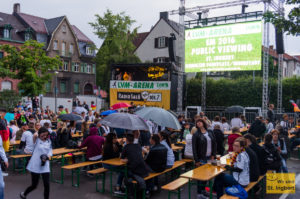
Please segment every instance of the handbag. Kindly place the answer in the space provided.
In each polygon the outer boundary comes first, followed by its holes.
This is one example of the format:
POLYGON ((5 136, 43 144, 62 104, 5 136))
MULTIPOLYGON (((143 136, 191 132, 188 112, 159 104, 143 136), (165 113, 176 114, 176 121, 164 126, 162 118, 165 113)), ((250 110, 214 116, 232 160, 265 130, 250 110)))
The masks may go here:
POLYGON ((226 194, 231 195, 237 197, 239 197, 241 199, 246 199, 248 198, 248 194, 242 186, 238 184, 235 184, 237 185, 233 185, 232 187, 227 187, 225 190, 226 194))
POLYGON ((6 166, 4 161, 1 156, 0 158, 1 169, 4 173, 6 170, 6 166))

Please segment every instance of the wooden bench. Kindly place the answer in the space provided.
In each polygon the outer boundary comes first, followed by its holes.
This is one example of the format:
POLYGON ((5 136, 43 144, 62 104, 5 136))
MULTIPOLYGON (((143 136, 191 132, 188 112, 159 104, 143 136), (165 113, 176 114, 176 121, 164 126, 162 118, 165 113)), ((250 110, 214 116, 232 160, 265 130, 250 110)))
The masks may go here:
POLYGON ((162 189, 167 190, 168 192, 168 199, 172 198, 171 197, 172 192, 173 193, 177 194, 178 199, 182 198, 181 197, 181 192, 180 188, 186 184, 187 184, 189 180, 188 178, 183 178, 181 177, 177 179, 163 186, 162 185, 162 189))
MULTIPOLYGON (((244 188, 247 192, 251 191, 253 187, 259 183, 263 182, 263 180, 265 177, 265 175, 261 175, 263 176, 260 176, 258 180, 254 182, 249 183, 249 185, 248 186, 244 188)), ((225 194, 220 198, 223 199, 238 199, 238 197, 231 196, 226 194, 225 194)), ((262 195, 264 192, 264 190, 261 191, 262 194, 261 194, 260 198, 263 198, 263 195, 262 195)), ((253 190, 252 193, 253 194, 254 194, 253 190)), ((264 187, 263 185, 262 187, 264 187)))
POLYGON ((62 169, 71 170, 72 174, 72 186, 77 187, 79 187, 80 175, 80 170, 83 166, 84 167, 92 165, 99 164, 103 161, 87 161, 85 162, 84 162, 68 165, 62 167, 62 169), (74 177, 74 170, 75 170, 77 178, 77 182, 78 183, 74 184, 73 175, 74 177))
POLYGON ((105 175, 108 170, 108 169, 103 168, 99 168, 97 169, 91 170, 87 172, 87 173, 91 174, 96 175, 96 191, 102 193, 106 192, 105 191, 105 181, 106 175, 105 175), (99 190, 98 187, 98 181, 99 175, 102 175, 102 190, 99 190))
MULTIPOLYGON (((185 164, 185 162, 181 161, 178 161, 174 162, 174 164, 172 168, 166 169, 162 172, 156 173, 151 173, 146 177, 143 179, 146 181, 154 178, 167 173, 173 170, 177 169, 177 177, 179 177, 180 173, 180 169, 177 168, 179 168, 185 164)), ((133 187, 135 187, 134 190, 134 198, 136 198, 136 186, 133 187)), ((143 199, 145 199, 146 195, 145 197, 146 193, 145 195, 145 190, 143 190, 143 199)), ((138 183, 135 181, 131 182, 136 185, 138 183)))
POLYGON ((20 154, 18 155, 14 155, 8 156, 13 159, 13 171, 15 171, 15 160, 18 159, 23 158, 23 165, 22 170, 23 172, 21 173, 25 174, 26 172, 26 168, 27 160, 30 156, 31 158, 31 154, 20 154))

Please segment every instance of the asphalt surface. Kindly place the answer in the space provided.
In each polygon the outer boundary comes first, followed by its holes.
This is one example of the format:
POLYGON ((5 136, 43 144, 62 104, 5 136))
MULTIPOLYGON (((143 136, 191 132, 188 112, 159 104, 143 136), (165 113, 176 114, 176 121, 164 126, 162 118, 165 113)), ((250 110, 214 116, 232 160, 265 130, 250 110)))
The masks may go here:
MULTIPOLYGON (((71 186, 71 171, 65 171, 65 176, 63 185, 56 183, 51 182, 50 187, 50 199, 104 199, 117 198, 109 195, 109 175, 107 175, 106 180, 106 193, 102 194, 95 191, 95 177, 88 177, 85 172, 81 172, 80 181, 80 187, 76 188, 71 186)), ((5 199, 19 199, 19 193, 25 190, 27 186, 29 186, 31 182, 31 178, 30 173, 22 174, 15 172, 9 171, 9 176, 4 178, 5 182, 5 199)), ((296 179, 299 179, 298 183, 296 185, 296 194, 284 195, 266 195, 266 199, 300 199, 300 160, 298 158, 296 151, 294 151, 291 158, 288 161, 287 165, 290 173, 295 172, 296 174, 296 179)), ((41 178, 40 180, 38 188, 27 196, 27 199, 43 199, 43 184, 41 178)), ((167 191, 161 191, 153 194, 150 198, 157 199, 166 199, 168 196, 167 191)), ((184 199, 188 198, 187 185, 185 185, 182 190, 181 198, 184 199)), ((57 179, 60 175, 60 168, 58 164, 54 168, 54 174, 57 179)), ((197 187, 193 186, 192 191, 192 199, 196 199, 196 188, 197 187)), ((165 177, 161 177, 160 180, 160 184, 166 184, 165 177)), ((115 174, 113 183, 114 185, 117 178, 115 174)), ((177 198, 174 194, 171 198, 177 198)), ((101 181, 98 185, 101 186, 101 181)))

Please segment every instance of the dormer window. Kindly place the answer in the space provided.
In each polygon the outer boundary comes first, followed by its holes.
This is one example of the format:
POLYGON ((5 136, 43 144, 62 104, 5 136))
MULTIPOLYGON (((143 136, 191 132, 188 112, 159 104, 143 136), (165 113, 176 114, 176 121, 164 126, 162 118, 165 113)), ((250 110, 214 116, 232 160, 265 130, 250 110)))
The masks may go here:
POLYGON ((3 37, 6 39, 10 39, 10 30, 6 28, 5 28, 3 33, 3 37))
POLYGON ((32 39, 31 38, 31 34, 29 33, 25 33, 25 41, 32 39))
POLYGON ((13 28, 10 24, 6 24, 5 26, 4 24, 3 34, 3 38, 6 39, 11 39, 11 31, 13 28))
POLYGON ((91 47, 92 46, 86 46, 86 54, 89 55, 93 55, 93 51, 91 47))

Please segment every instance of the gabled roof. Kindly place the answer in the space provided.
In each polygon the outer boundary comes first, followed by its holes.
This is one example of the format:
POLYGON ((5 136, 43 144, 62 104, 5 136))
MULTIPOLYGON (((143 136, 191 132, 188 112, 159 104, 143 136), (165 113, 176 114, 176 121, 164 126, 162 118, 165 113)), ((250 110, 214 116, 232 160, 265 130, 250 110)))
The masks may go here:
POLYGON ((83 33, 82 32, 82 31, 78 29, 75 25, 71 25, 72 28, 79 42, 80 41, 91 43, 94 43, 83 33))
POLYGON ((48 19, 44 20, 47 31, 49 35, 53 35, 52 34, 54 31, 64 18, 66 16, 60 16, 62 17, 51 18, 53 19, 48 19))
POLYGON ((13 40, 20 41, 24 41, 24 37, 17 33, 27 30, 26 29, 26 27, 14 16, 13 15, 0 12, 0 27, 1 27, 7 24, 9 24, 14 28, 11 31, 11 39, 13 40))
POLYGON ((144 32, 142 33, 138 33, 136 37, 134 38, 133 43, 137 49, 144 40, 150 32, 144 32))
POLYGON ((34 31, 38 33, 47 34, 47 32, 46 28, 44 24, 44 20, 46 19, 39 17, 23 13, 16 13, 34 30, 34 31))
POLYGON ((179 35, 180 28, 180 24, 176 22, 169 19, 167 20, 163 18, 179 35))

